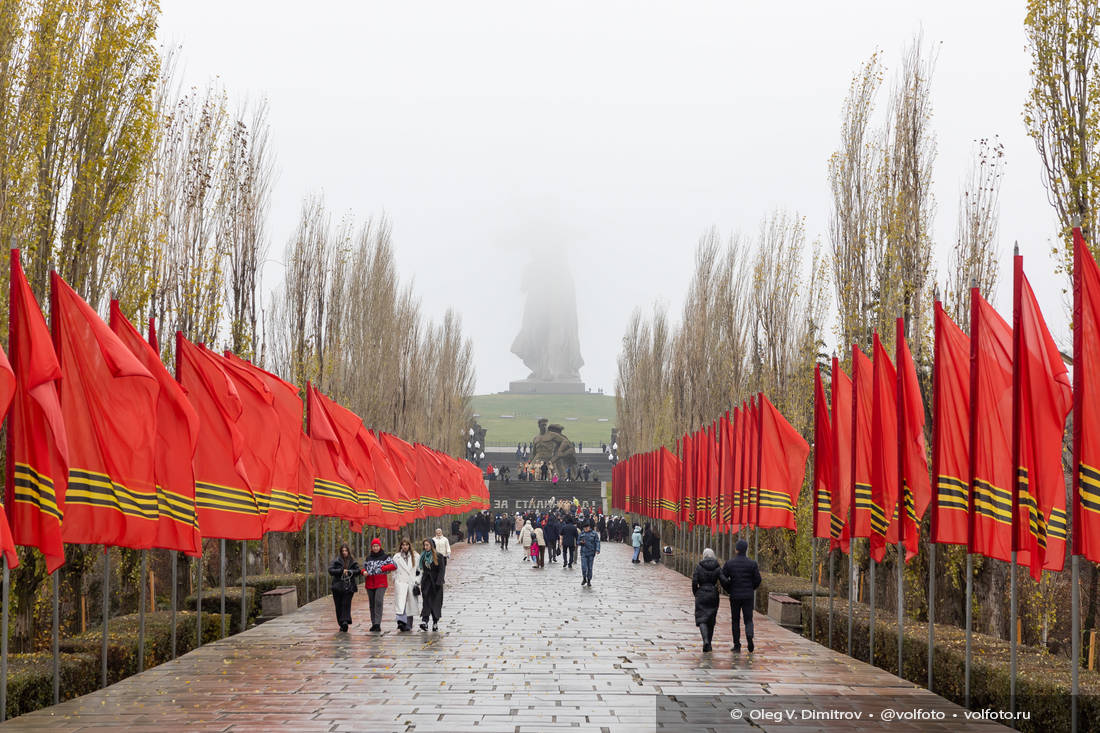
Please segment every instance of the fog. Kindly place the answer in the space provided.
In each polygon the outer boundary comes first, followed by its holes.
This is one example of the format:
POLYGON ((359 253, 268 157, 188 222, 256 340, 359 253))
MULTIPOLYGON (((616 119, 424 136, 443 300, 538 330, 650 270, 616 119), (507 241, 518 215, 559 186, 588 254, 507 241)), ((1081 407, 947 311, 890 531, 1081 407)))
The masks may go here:
MULTIPOLYGON (((522 272, 535 248, 568 253, 576 289, 583 380, 591 387, 613 390, 616 356, 630 311, 659 301, 678 313, 688 284, 696 240, 708 227, 753 234, 766 211, 779 207, 804 214, 810 236, 826 245, 830 198, 825 163, 838 142, 841 104, 853 71, 878 48, 891 72, 915 33, 921 30, 938 55, 933 96, 939 152, 935 170, 937 267, 942 274, 954 235, 959 191, 976 138, 1000 136, 1008 163, 1002 190, 1001 245, 1005 263, 994 305, 1009 312, 1011 241, 1019 240, 1026 266, 1057 339, 1066 343, 1065 276, 1055 276, 1049 253, 1056 223, 1042 186, 1038 158, 1020 120, 1029 77, 1021 1, 890 3, 872 2, 696 3, 616 2, 308 3, 162 0, 161 41, 182 44, 183 75, 193 85, 218 77, 235 99, 268 97, 278 174, 271 203, 271 262, 263 274, 267 292, 283 277, 280 261, 304 196, 320 191, 336 214, 390 217, 401 276, 412 280, 429 317, 456 307, 474 344, 479 393, 500 391, 529 372, 510 349, 523 313, 522 272)), ((887 81, 878 107, 886 107, 887 81)))

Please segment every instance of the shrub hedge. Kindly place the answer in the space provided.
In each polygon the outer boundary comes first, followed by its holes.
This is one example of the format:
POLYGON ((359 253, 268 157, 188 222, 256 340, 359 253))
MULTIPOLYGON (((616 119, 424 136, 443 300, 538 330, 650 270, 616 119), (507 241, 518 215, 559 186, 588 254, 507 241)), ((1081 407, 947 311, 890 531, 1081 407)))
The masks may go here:
MULTIPOLYGON (((1030 721, 1016 721, 1015 727, 1023 731, 1070 730, 1070 661, 1039 648, 1020 645, 1018 649, 1017 680, 1017 710, 1031 712, 1030 721)), ((1009 642, 988 635, 973 633, 970 690, 971 710, 1010 710, 1009 685, 1010 647, 1009 642)), ((950 625, 936 625, 933 657, 933 692, 962 706, 965 699, 965 631, 950 625)), ((899 676, 922 687, 927 684, 927 623, 905 620, 903 636, 903 669, 899 676)), ((875 622, 875 666, 897 675, 897 617, 877 610, 875 622)), ((1100 673, 1080 670, 1079 730, 1100 730, 1100 673)), ((867 662, 869 650, 869 605, 857 602, 853 607, 853 657, 867 662)), ((838 599, 834 612, 832 649, 847 654, 847 599, 838 599)), ((818 602, 816 610, 816 641, 828 646, 828 602, 818 602)), ((806 600, 802 607, 804 635, 809 636, 810 603, 806 600)))
MULTIPOLYGON (((6 715, 10 718, 52 705, 53 678, 51 654, 47 652, 28 654, 11 654, 8 663, 6 715)), ((93 691, 98 688, 99 678, 98 655, 84 653, 66 654, 59 655, 60 685, 61 700, 67 700, 93 691)))

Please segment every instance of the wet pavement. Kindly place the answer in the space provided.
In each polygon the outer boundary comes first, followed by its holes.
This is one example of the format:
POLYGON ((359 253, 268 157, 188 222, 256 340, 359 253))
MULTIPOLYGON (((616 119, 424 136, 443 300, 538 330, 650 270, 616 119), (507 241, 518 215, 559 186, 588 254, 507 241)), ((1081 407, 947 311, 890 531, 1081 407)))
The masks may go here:
POLYGON ((356 594, 350 633, 339 633, 331 599, 323 599, 236 636, 221 640, 101 691, 9 721, 4 729, 168 731, 490 731, 516 733, 559 730, 619 732, 656 730, 878 730, 905 731, 994 729, 968 725, 961 708, 886 672, 825 648, 756 615, 756 653, 731 653, 728 604, 722 607, 712 653, 703 653, 694 620, 690 580, 664 566, 631 564, 628 547, 606 543, 596 562, 592 588, 580 587, 580 565, 566 571, 558 562, 533 570, 514 541, 506 553, 494 544, 458 544, 448 568, 440 632, 397 632, 389 593, 383 633, 369 633, 366 592, 356 594), (883 721, 895 710, 899 720, 883 721))

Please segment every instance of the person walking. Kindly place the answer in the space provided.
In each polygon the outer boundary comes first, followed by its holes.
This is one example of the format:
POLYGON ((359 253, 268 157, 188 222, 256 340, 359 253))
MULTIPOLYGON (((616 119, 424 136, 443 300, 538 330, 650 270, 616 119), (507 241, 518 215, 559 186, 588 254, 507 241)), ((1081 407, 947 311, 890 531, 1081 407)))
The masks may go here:
MULTIPOLYGON (((660 563, 662 551, 661 544, 661 538, 658 524, 654 524, 650 529, 648 534, 649 552, 649 558, 655 563, 660 563)), ((643 535, 643 543, 647 540, 643 535)))
POLYGON ((560 526, 556 517, 552 513, 547 520, 544 530, 544 537, 546 541, 547 553, 550 562, 557 562, 558 548, 558 544, 560 536, 560 526))
POLYGON ((395 610, 398 630, 403 632, 411 630, 413 619, 419 612, 417 596, 413 589, 417 587, 418 564, 420 555, 412 550, 411 541, 407 538, 401 538, 399 546, 399 553, 392 558, 395 569, 393 578, 395 594, 395 610))
POLYGON ((720 602, 718 588, 719 583, 724 584, 725 577, 712 549, 706 548, 703 552, 702 560, 694 571, 692 579, 692 591, 695 598, 695 622, 701 633, 704 652, 710 652, 712 648, 711 644, 720 602))
POLYGON ((439 556, 440 571, 439 574, 439 581, 441 585, 445 583, 445 577, 447 564, 451 555, 451 549, 449 541, 444 535, 441 528, 437 528, 433 540, 436 551, 439 556))
POLYGON ((541 523, 534 528, 534 533, 533 548, 537 548, 533 552, 533 559, 537 561, 535 567, 540 568, 544 568, 545 564, 546 544, 545 535, 545 531, 541 523))
POLYGON ((371 619, 370 632, 380 632, 382 619, 384 614, 384 597, 388 584, 387 574, 396 570, 393 560, 383 549, 381 539, 375 537, 371 542, 371 551, 363 563, 364 587, 367 589, 371 619))
POLYGON ((572 517, 567 516, 564 524, 561 530, 561 538, 563 565, 563 569, 570 569, 573 565, 576 555, 576 545, 579 532, 572 517))
POLYGON ((640 525, 635 525, 632 536, 632 540, 633 554, 632 563, 636 564, 640 563, 639 557, 642 547, 642 531, 640 525))
POLYGON ((476 539, 476 513, 469 516, 466 521, 467 534, 466 541, 468 543, 474 543, 476 539))
POLYGON ((754 593, 761 583, 761 578, 757 562, 747 557, 748 542, 743 539, 736 543, 736 555, 724 564, 723 573, 726 579, 724 583, 729 596, 732 618, 732 631, 733 645, 730 651, 741 652, 740 635, 740 622, 743 615, 748 652, 754 652, 754 634, 753 619, 754 593))
POLYGON ((520 537, 521 531, 523 527, 524 521, 522 517, 519 512, 516 512, 514 523, 514 530, 516 534, 518 540, 520 537))
POLYGON ((505 515, 501 515, 497 517, 495 528, 498 540, 502 550, 507 551, 511 532, 512 532, 512 524, 509 518, 505 515))
POLYGON ((422 550, 418 562, 420 595, 422 599, 421 622, 419 628, 423 631, 427 631, 429 617, 432 621, 432 630, 437 631, 442 608, 443 596, 443 586, 440 576, 441 567, 438 554, 432 539, 425 539, 422 544, 422 550))
POLYGON ((584 527, 584 531, 579 535, 578 542, 580 546, 582 577, 582 586, 587 585, 591 588, 591 581, 595 556, 600 553, 600 534, 594 530, 590 520, 584 527))
POLYGON ((360 574, 360 567, 353 557, 347 544, 342 544, 337 557, 330 566, 329 571, 337 621, 341 632, 347 632, 348 628, 352 623, 351 614, 351 605, 354 595, 358 589, 358 578, 360 574))
POLYGON ((534 538, 534 531, 529 520, 525 520, 520 532, 520 540, 524 550, 524 562, 530 561, 532 543, 534 538))

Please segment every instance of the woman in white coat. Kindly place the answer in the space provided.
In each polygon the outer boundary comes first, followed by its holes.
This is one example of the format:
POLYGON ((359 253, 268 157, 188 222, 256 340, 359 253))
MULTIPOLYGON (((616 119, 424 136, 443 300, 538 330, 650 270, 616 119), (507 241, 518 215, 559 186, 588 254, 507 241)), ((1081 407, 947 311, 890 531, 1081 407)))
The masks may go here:
POLYGON ((400 542, 400 550, 392 558, 396 568, 392 575, 395 597, 395 608, 398 627, 399 631, 410 631, 412 624, 412 619, 419 614, 419 605, 417 597, 412 590, 419 585, 417 581, 419 554, 413 551, 410 539, 402 538, 400 542))
POLYGON ((528 519, 523 525, 520 532, 520 539, 524 549, 523 558, 525 562, 530 561, 530 549, 534 534, 533 529, 528 519))

